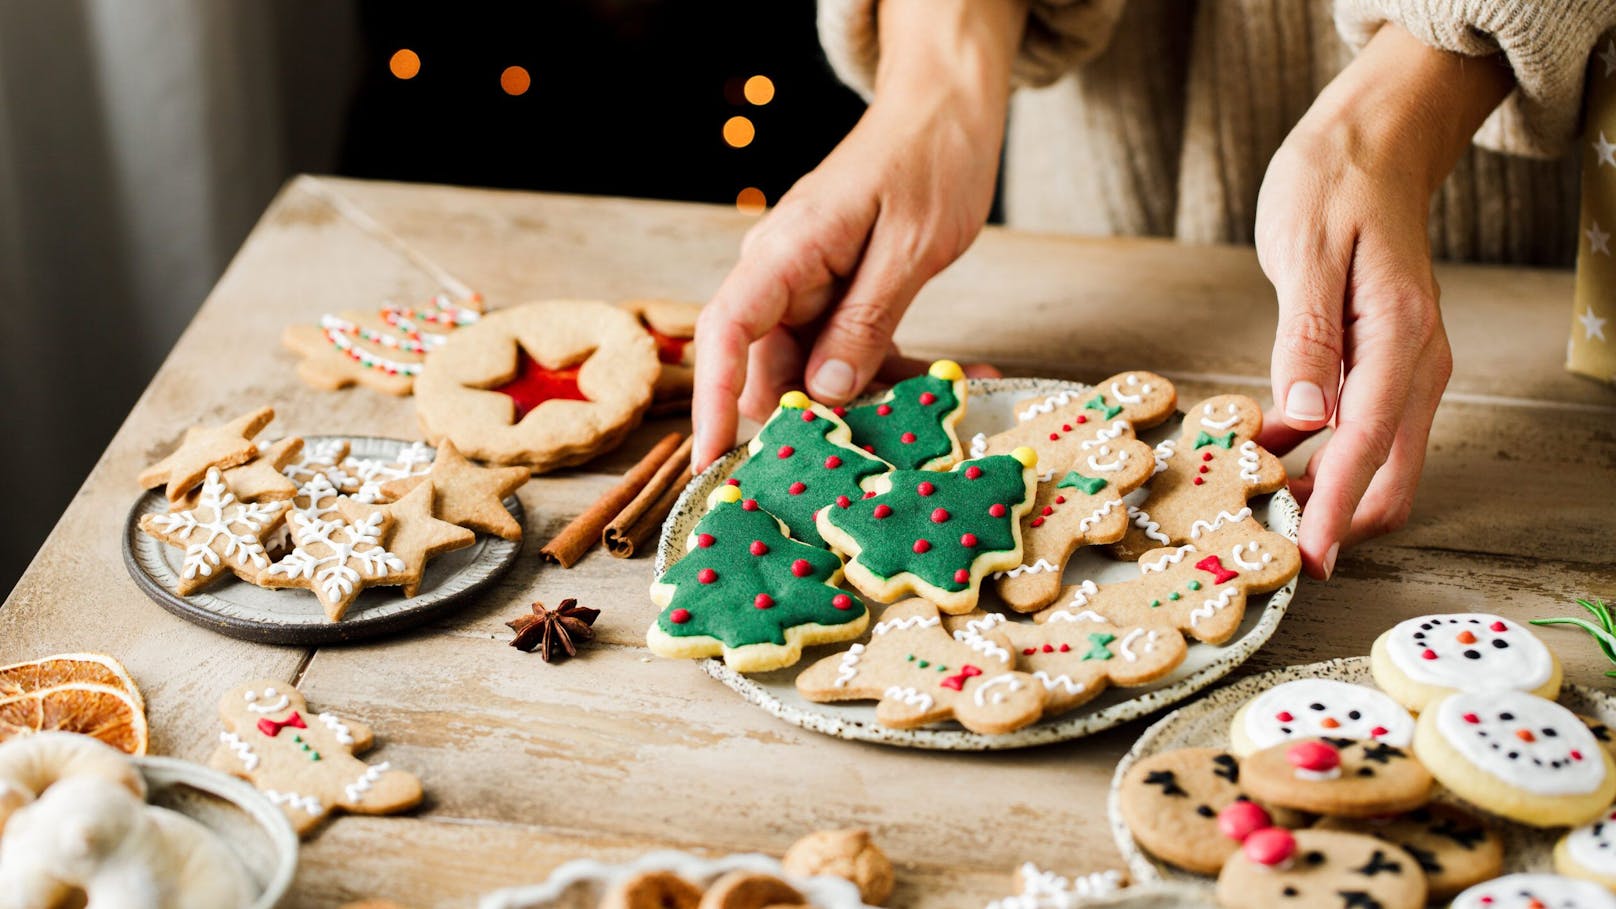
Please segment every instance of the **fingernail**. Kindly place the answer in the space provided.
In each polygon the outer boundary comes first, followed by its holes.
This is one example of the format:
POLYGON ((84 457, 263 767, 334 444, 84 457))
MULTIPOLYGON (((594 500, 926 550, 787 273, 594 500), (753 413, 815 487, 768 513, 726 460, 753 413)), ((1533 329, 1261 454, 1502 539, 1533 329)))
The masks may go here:
POLYGON ((1316 421, 1325 419, 1327 415, 1323 392, 1317 384, 1305 380, 1293 383, 1288 391, 1285 403, 1285 415, 1291 419, 1303 421, 1316 421))
POLYGON ((1323 569, 1326 581, 1332 576, 1341 544, 1337 542, 1328 549, 1323 560, 1323 569))
POLYGON ((810 390, 815 398, 839 400, 849 397, 853 394, 856 377, 853 367, 843 360, 831 359, 822 364, 810 383, 810 390))

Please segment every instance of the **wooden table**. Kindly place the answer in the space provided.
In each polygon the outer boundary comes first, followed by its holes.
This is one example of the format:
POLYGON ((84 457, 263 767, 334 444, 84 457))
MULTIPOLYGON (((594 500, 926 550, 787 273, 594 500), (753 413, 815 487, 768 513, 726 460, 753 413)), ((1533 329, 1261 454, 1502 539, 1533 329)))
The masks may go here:
MULTIPOLYGON (((243 644, 172 617, 138 591, 120 562, 119 538, 140 468, 174 446, 184 428, 271 402, 280 414, 273 432, 417 435, 412 402, 359 390, 322 394, 300 384, 277 340, 284 324, 343 308, 423 298, 456 280, 479 290, 496 306, 536 298, 707 297, 724 274, 751 219, 725 208, 299 178, 272 205, 111 444, 0 613, 0 658, 17 660, 62 651, 99 650, 123 659, 148 697, 154 752, 204 760, 214 744, 218 694, 253 675, 294 680, 315 705, 367 719, 383 737, 377 755, 420 774, 428 801, 406 818, 339 818, 304 846, 295 904, 324 907, 363 897, 387 897, 412 906, 467 905, 488 888, 540 880, 557 864, 576 857, 622 858, 653 847, 779 851, 809 829, 866 824, 902 867, 896 905, 977 906, 1006 891, 1009 871, 1023 859, 1072 872, 1116 862, 1103 814, 1112 766, 1145 725, 1141 721, 1083 741, 1006 754, 932 754, 842 742, 779 723, 685 663, 650 658, 640 643, 655 610, 646 595, 652 563, 593 554, 570 571, 541 565, 535 551, 675 422, 647 425, 618 452, 584 469, 533 480, 521 494, 529 516, 521 561, 496 587, 442 622, 382 643, 313 650, 243 644), (598 642, 575 661, 552 666, 510 647, 503 622, 537 599, 550 604, 570 595, 603 609, 598 642)), ((1521 619, 1573 611, 1572 596, 1616 593, 1616 392, 1562 373, 1572 278, 1565 272, 1454 266, 1438 269, 1458 369, 1435 427, 1420 500, 1406 530, 1343 555, 1334 581, 1303 584, 1289 616, 1252 670, 1365 652, 1381 628, 1418 612, 1490 609, 1521 619)), ((1156 369, 1179 382, 1183 400, 1230 389, 1267 399, 1274 301, 1250 248, 1186 247, 1159 241, 1077 239, 988 230, 965 258, 927 287, 899 336, 909 353, 996 362, 1009 372, 1092 380, 1129 367, 1156 369)), ((1548 631, 1575 682, 1602 683, 1594 648, 1578 634, 1548 631)))

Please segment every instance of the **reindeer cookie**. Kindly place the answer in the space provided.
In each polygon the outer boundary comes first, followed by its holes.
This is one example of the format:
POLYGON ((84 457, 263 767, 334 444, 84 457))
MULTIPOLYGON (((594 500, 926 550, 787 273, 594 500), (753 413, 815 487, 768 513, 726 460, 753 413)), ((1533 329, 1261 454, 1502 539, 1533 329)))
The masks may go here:
POLYGON ((1104 379, 1086 392, 1065 391, 1022 401, 1015 406, 1017 426, 991 436, 977 434, 970 442, 969 457, 1008 453, 1019 447, 1032 447, 1046 466, 1073 464, 1079 458, 1081 443, 1097 438, 1102 431, 1114 430, 1118 422, 1140 429, 1158 425, 1173 414, 1177 401, 1176 390, 1169 380, 1153 373, 1134 371, 1104 379))
POLYGON ((1428 885, 1419 863, 1402 848, 1372 837, 1349 833, 1311 829, 1292 831, 1272 827, 1252 832, 1225 863, 1218 878, 1216 892, 1219 905, 1231 909, 1271 909, 1282 906, 1291 909, 1418 909, 1427 903, 1428 885))
POLYGON ((1089 701, 1111 686, 1127 687, 1145 684, 1170 672, 1182 662, 1188 648, 1182 635, 1173 630, 1141 625, 1117 626, 1094 614, 1067 614, 1071 618, 1040 625, 1008 621, 1003 614, 979 612, 944 620, 956 639, 969 643, 985 639, 993 631, 1010 641, 1019 669, 1031 673, 1047 690, 1044 713, 1050 715, 1065 712, 1089 701))
POLYGON ((1247 789, 1263 802, 1304 812, 1337 817, 1382 817, 1420 808, 1429 802, 1433 783, 1430 773, 1406 750, 1382 742, 1345 739, 1306 738, 1277 744, 1242 758, 1247 789))
POLYGON ((1132 437, 1132 428, 1120 420, 1114 426, 1079 444, 1079 457, 1065 470, 1054 470, 1039 484, 1032 510, 1022 517, 1023 563, 994 575, 997 592, 1008 605, 1020 612, 1032 612, 1051 604, 1059 595, 1063 571, 1072 554, 1082 546, 1115 542, 1127 531, 1128 520, 1123 497, 1150 479, 1154 463, 1150 447, 1132 437))
MULTIPOLYGON (((1233 804, 1251 801, 1241 783, 1241 764, 1236 757, 1218 748, 1189 748, 1162 752, 1139 760, 1129 770, 1116 789, 1117 808, 1128 829, 1142 848, 1171 865, 1200 874, 1216 874, 1226 859, 1240 847, 1237 841, 1223 834, 1219 816, 1233 804)), ((1261 818, 1263 826, 1276 821, 1284 826, 1298 822, 1301 817, 1282 809, 1271 810, 1252 804, 1252 813, 1261 818)))
POLYGON ((1255 443, 1264 422, 1261 408, 1255 400, 1238 394, 1212 397, 1189 409, 1179 438, 1161 443, 1155 451, 1159 462, 1156 476, 1149 482, 1149 497, 1140 505, 1129 509, 1131 525, 1126 536, 1111 548, 1118 558, 1135 559, 1153 548, 1194 542, 1206 531, 1228 524, 1249 521, 1251 513, 1246 501, 1256 496, 1277 491, 1286 484, 1286 473, 1280 461, 1255 443))
POLYGON ((1045 698, 1045 686, 1031 675, 1013 670, 1014 659, 1000 628, 988 628, 969 641, 953 636, 944 628, 938 609, 926 600, 912 599, 887 607, 868 644, 855 644, 843 653, 824 658, 801 673, 795 682, 800 693, 813 702, 878 699, 876 720, 892 728, 912 728, 952 718, 974 732, 1000 735, 1025 726, 1041 717, 1045 698))
POLYGON ((1441 903, 1468 887, 1496 877, 1503 869, 1504 849, 1501 837, 1476 817, 1452 805, 1435 803, 1398 816, 1360 819, 1325 817, 1315 825, 1316 829, 1345 831, 1369 835, 1400 846, 1418 861, 1428 880, 1431 901, 1441 903))
POLYGON ((1117 625, 1141 625, 1178 630, 1205 643, 1221 644, 1230 639, 1238 628, 1249 596, 1270 592, 1289 582, 1300 570, 1300 552, 1291 540, 1247 522, 1206 535, 1192 544, 1149 552, 1139 563, 1142 574, 1138 578, 1101 587, 1089 580, 1064 589, 1054 605, 1034 616, 1039 624, 1089 611, 1117 625))
POLYGON ((372 815, 393 813, 411 808, 420 802, 423 792, 416 776, 391 768, 388 762, 369 764, 354 756, 371 748, 375 737, 366 725, 328 713, 312 714, 301 694, 291 686, 275 680, 260 680, 232 689, 221 698, 220 711, 224 726, 209 764, 249 781, 281 808, 301 836, 335 810, 372 815))

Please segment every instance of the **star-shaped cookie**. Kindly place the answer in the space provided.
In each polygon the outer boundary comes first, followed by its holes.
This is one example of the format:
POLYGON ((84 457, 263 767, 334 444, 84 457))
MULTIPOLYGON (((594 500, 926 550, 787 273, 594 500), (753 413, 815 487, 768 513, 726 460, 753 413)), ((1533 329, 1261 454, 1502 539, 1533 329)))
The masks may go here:
POLYGON ((270 564, 263 541, 279 528, 284 520, 289 502, 282 501, 247 504, 240 502, 227 485, 218 468, 207 470, 197 502, 193 507, 181 511, 141 516, 140 527, 145 533, 185 550, 176 590, 182 597, 201 589, 224 575, 223 567, 254 584, 270 564))
POLYGON ((192 427, 186 431, 180 447, 141 473, 138 479, 142 487, 147 489, 166 484, 166 495, 170 502, 179 501, 202 481, 210 467, 227 468, 245 463, 258 455, 258 449, 251 440, 274 419, 274 409, 263 407, 222 425, 210 427, 192 427))
POLYGON ((521 540, 522 526, 506 511, 502 499, 517 492, 532 476, 527 467, 483 467, 464 457, 451 441, 446 440, 440 445, 431 471, 423 477, 413 477, 392 481, 382 486, 382 491, 396 502, 429 477, 437 492, 436 514, 439 518, 472 530, 490 533, 512 541, 521 540))
MULTIPOLYGON (((222 471, 222 478, 238 500, 245 502, 260 502, 290 499, 298 493, 298 485, 284 475, 283 469, 300 455, 304 443, 300 437, 289 437, 260 449, 258 456, 250 461, 222 471)), ((171 510, 194 507, 201 493, 194 491, 179 502, 171 502, 171 510)))
POLYGON ((390 530, 390 520, 386 514, 372 514, 352 523, 336 520, 324 520, 293 511, 288 518, 294 548, 281 559, 263 570, 258 577, 259 586, 274 588, 305 588, 315 594, 330 621, 339 621, 365 587, 397 585, 395 578, 407 570, 403 560, 384 547, 382 541, 390 530))
POLYGON ((338 509, 352 523, 359 523, 378 511, 392 519, 392 532, 386 547, 404 562, 406 569, 395 578, 408 598, 415 596, 420 586, 427 561, 443 553, 466 547, 476 541, 472 531, 434 516, 436 496, 434 484, 430 480, 418 484, 409 494, 389 505, 369 505, 350 499, 339 500, 338 509))

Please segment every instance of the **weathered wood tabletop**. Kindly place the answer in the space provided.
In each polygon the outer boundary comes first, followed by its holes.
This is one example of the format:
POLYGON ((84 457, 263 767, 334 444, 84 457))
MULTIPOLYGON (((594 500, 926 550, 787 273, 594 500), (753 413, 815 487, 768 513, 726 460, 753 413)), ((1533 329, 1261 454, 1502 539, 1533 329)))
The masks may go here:
MULTIPOLYGON (((536 298, 708 297, 725 273, 750 218, 725 208, 299 178, 278 197, 169 357, 0 612, 0 656, 5 662, 63 651, 103 651, 124 660, 148 698, 154 752, 204 761, 214 745, 218 694, 253 675, 296 681, 316 706, 362 717, 379 731, 379 756, 418 773, 429 791, 424 806, 404 818, 338 818, 304 846, 294 904, 323 907, 378 896, 413 906, 466 905, 491 888, 540 880, 559 862, 585 856, 620 859, 652 847, 780 851, 801 833, 829 826, 868 825, 900 865, 899 905, 976 906, 1007 891, 1009 870, 1025 859, 1072 873, 1115 864, 1103 808, 1112 768, 1146 721, 1066 745, 999 754, 937 754, 842 742, 780 723, 685 663, 650 658, 640 642, 655 611, 647 597, 651 559, 617 560, 598 550, 569 571, 540 564, 536 549, 605 489, 674 421, 648 424, 617 453, 585 468, 535 479, 521 493, 529 517, 521 561, 499 584, 437 624, 379 643, 313 650, 245 644, 175 618, 139 593, 120 560, 120 537, 139 469, 168 450, 187 426, 272 402, 279 432, 418 436, 412 402, 360 390, 320 393, 301 385, 277 340, 284 324, 384 299, 418 300, 458 280, 498 306, 536 298), (510 647, 504 622, 534 601, 570 597, 603 609, 596 642, 574 661, 552 666, 510 647)), ((1571 275, 1522 269, 1439 268, 1457 369, 1435 427, 1419 501, 1407 529, 1343 555, 1332 582, 1303 582, 1289 615, 1250 670, 1365 653, 1376 633, 1400 618, 1428 611, 1495 610, 1519 619, 1568 612, 1572 596, 1616 592, 1616 392, 1563 373, 1571 275)), ((1250 249, 1040 236, 989 229, 965 258, 925 289, 898 336, 909 353, 995 362, 1009 373, 1095 379, 1132 366, 1160 371, 1180 383, 1182 399, 1227 389, 1267 399, 1274 302, 1250 249)), ((1595 648, 1574 632, 1545 631, 1577 683, 1602 684, 1595 648)))

